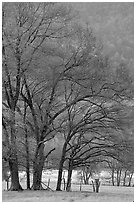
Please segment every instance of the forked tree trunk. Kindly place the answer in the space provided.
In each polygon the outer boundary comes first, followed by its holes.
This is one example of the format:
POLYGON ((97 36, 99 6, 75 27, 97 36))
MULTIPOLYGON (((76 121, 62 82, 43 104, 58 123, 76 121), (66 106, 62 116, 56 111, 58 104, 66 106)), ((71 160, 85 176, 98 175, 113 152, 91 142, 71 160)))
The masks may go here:
POLYGON ((87 185, 89 184, 89 179, 91 175, 90 172, 84 172, 83 170, 83 174, 84 184, 87 185))
POLYGON ((133 171, 129 177, 129 181, 128 185, 130 188, 132 179, 133 175, 133 171))
POLYGON ((44 165, 44 144, 41 144, 39 148, 38 147, 36 152, 34 161, 33 166, 33 184, 32 189, 35 190, 40 190, 42 187, 41 183, 42 177, 42 173, 44 165))
POLYGON ((87 178, 84 180, 84 184, 87 185, 89 184, 89 178, 87 178))

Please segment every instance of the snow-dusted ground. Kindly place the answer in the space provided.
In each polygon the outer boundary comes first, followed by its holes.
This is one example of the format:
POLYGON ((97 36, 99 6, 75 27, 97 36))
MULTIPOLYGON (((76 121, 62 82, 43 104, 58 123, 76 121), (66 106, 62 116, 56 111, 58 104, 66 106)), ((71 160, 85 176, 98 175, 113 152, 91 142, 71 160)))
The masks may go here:
POLYGON ((47 191, 31 191, 25 190, 22 192, 11 192, 3 191, 3 196, 2 201, 5 202, 133 202, 134 198, 134 188, 132 187, 121 187, 105 186, 101 186, 100 188, 100 192, 98 193, 93 193, 92 190, 92 186, 88 185, 83 186, 82 191, 80 192, 77 185, 72 185, 72 192, 67 192, 63 191, 59 192, 53 191, 55 192, 47 191))

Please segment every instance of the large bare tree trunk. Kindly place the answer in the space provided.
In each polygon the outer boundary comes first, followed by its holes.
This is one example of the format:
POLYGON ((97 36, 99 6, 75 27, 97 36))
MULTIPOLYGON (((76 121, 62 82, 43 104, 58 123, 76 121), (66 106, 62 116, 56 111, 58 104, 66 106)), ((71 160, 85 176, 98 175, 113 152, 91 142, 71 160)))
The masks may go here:
POLYGON ((34 161, 33 166, 33 182, 32 189, 35 190, 43 190, 44 188, 42 186, 42 173, 44 166, 44 162, 47 157, 55 150, 55 148, 51 149, 45 156, 44 153, 44 145, 45 147, 44 143, 41 143, 39 147, 38 145, 36 152, 34 161))
POLYGON ((30 170, 28 164, 26 170, 27 182, 27 189, 31 190, 29 189, 31 189, 30 184, 30 170))
MULTIPOLYGON (((16 140, 16 126, 15 115, 16 107, 18 100, 20 92, 20 86, 21 80, 20 71, 21 73, 20 64, 21 59, 20 57, 20 53, 19 46, 20 40, 19 35, 16 39, 16 56, 15 54, 17 69, 17 73, 15 76, 15 88, 14 85, 12 83, 12 75, 9 69, 7 62, 8 56, 5 50, 5 46, 3 42, 3 50, 2 48, 3 60, 3 67, 5 72, 5 76, 4 85, 5 91, 6 101, 9 107, 10 127, 9 145, 10 151, 9 149, 10 155, 9 159, 8 157, 9 166, 11 174, 11 185, 10 190, 16 191, 21 190, 22 190, 22 188, 19 182, 18 167, 17 151, 16 140)), ((5 16, 5 11, 3 11, 3 20, 5 16)), ((2 38, 4 39, 4 32, 2 38)))
POLYGON ((42 187, 41 183, 42 177, 42 173, 44 165, 44 144, 41 144, 39 148, 37 148, 34 161, 33 166, 33 187, 32 185, 33 190, 40 190, 42 187))
POLYGON ((18 191, 23 190, 19 182, 18 165, 17 151, 16 136, 16 131, 15 122, 16 124, 15 117, 15 109, 14 100, 12 100, 11 104, 10 113, 9 111, 10 121, 10 132, 9 136, 7 134, 8 139, 7 137, 8 142, 9 150, 9 157, 8 159, 10 172, 11 174, 11 185, 9 190, 14 191, 18 191))
POLYGON ((24 114, 23 119, 24 123, 25 137, 25 141, 26 155, 26 174, 27 178, 26 176, 27 180, 26 182, 27 186, 27 189, 30 189, 30 168, 29 159, 30 161, 29 156, 29 146, 28 137, 28 133, 26 123, 26 115, 27 105, 25 101, 24 102, 24 114))
POLYGON ((16 144, 15 122, 15 114, 14 110, 11 110, 10 114, 11 126, 11 138, 10 143, 11 141, 10 150, 9 166, 11 174, 11 185, 10 190, 13 191, 17 191, 22 190, 22 188, 19 182, 18 167, 17 151, 16 144))
POLYGON ((62 154, 61 159, 59 165, 59 170, 58 175, 57 186, 56 191, 61 191, 61 185, 62 177, 63 169, 63 165, 65 161, 65 156, 66 152, 67 142, 65 142, 62 150, 62 154))
POLYGON ((29 156, 29 147, 28 138, 27 129, 25 126, 25 141, 26 155, 26 174, 27 178, 26 176, 27 180, 27 189, 30 189, 30 169, 29 156))
POLYGON ((27 189, 30 189, 30 170, 29 157, 29 153, 28 140, 27 135, 26 137, 26 169, 27 183, 27 189))
POLYGON ((67 192, 71 191, 71 184, 72 170, 72 166, 70 166, 68 170, 67 184, 66 189, 67 192))
POLYGON ((22 188, 19 182, 18 167, 17 150, 16 143, 16 139, 15 122, 15 114, 14 110, 11 110, 10 115, 11 124, 10 128, 11 126, 11 130, 10 147, 10 152, 9 165, 11 176, 11 186, 9 190, 13 191, 17 191, 22 190, 22 188))
POLYGON ((11 185, 9 190, 14 191, 18 191, 23 190, 19 182, 18 169, 17 161, 15 157, 14 161, 13 159, 11 160, 9 160, 9 166, 11 174, 11 185))

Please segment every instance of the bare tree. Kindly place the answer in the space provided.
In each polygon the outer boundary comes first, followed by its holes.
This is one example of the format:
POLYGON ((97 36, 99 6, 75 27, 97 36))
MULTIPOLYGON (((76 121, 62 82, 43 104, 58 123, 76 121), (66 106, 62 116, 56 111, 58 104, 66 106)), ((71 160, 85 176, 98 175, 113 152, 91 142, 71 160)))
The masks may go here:
MULTIPOLYGON (((90 87, 98 91, 94 94, 83 95, 82 99, 73 104, 69 107, 69 101, 73 100, 74 97, 79 99, 80 92, 75 85, 65 86, 65 102, 68 108, 60 120, 60 131, 64 136, 64 141, 61 158, 59 166, 59 172, 58 177, 57 190, 60 190, 61 185, 62 173, 64 167, 64 163, 68 160, 68 177, 67 190, 71 189, 69 183, 71 179, 72 171, 74 168, 85 165, 90 163, 92 157, 92 161, 96 161, 100 162, 104 161, 104 157, 110 157, 117 158, 117 155, 115 153, 115 149, 118 149, 118 141, 122 140, 122 127, 123 119, 120 114, 125 107, 122 103, 121 96, 114 98, 117 90, 112 88, 112 82, 110 88, 110 82, 108 87, 103 80, 103 76, 101 72, 101 76, 95 72, 95 78, 99 77, 102 81, 97 81, 96 83, 90 87), (102 157, 101 160, 97 158, 102 157), (105 93, 103 96, 103 90, 105 93), (97 82, 99 83, 96 87, 97 82)), ((121 86, 120 93, 121 95, 123 90, 124 91, 121 86)), ((89 75, 90 79, 92 75, 89 75)), ((101 66, 102 69, 102 63, 101 66)))
POLYGON ((11 156, 9 160, 10 167, 11 173, 11 177, 12 185, 11 190, 18 190, 22 188, 19 183, 18 172, 17 150, 16 143, 16 133, 15 126, 16 122, 15 117, 15 112, 19 97, 20 93, 21 85, 23 82, 22 80, 26 71, 31 71, 32 65, 34 62, 38 51, 45 42, 50 41, 57 38, 64 37, 66 34, 69 35, 67 30, 66 32, 66 27, 67 23, 71 20, 73 15, 70 15, 72 9, 66 7, 62 4, 54 3, 29 3, 18 2, 14 3, 3 3, 3 32, 2 30, 3 38, 3 81, 4 97, 8 106, 9 106, 11 122, 11 139, 10 144, 11 148, 11 156))
MULTIPOLYGON (((38 190, 41 186, 41 179, 45 158, 52 152, 54 148, 44 155, 44 144, 54 137, 56 131, 63 132, 63 127, 65 127, 63 116, 68 114, 68 120, 66 119, 69 129, 64 143, 62 157, 60 163, 58 182, 56 190, 60 190, 63 165, 65 160, 66 150, 70 144, 71 139, 84 128, 84 132, 90 130, 97 131, 97 125, 103 129, 104 123, 116 126, 115 121, 110 114, 117 112, 118 108, 114 111, 112 107, 106 108, 108 104, 119 103, 128 99, 130 95, 129 88, 132 86, 129 79, 125 78, 125 82, 121 79, 122 75, 119 68, 118 75, 111 71, 108 60, 102 56, 101 47, 98 48, 95 37, 89 27, 83 28, 80 26, 72 23, 73 14, 70 8, 61 3, 29 3, 17 2, 15 3, 3 3, 3 10, 3 79, 4 105, 8 107, 10 119, 11 137, 6 136, 9 140, 10 151, 9 164, 11 172, 12 190, 17 190, 21 189, 18 176, 18 166, 16 136, 16 113, 20 95, 27 105, 31 113, 32 122, 31 126, 35 136, 36 146, 34 161, 33 166, 34 171, 33 182, 33 189, 38 190), (76 106, 76 112, 78 107, 82 106, 89 112, 85 112, 82 121, 78 120, 77 124, 72 131, 70 129, 73 122, 69 116, 71 110, 76 106), (89 127, 89 124, 95 124, 95 127, 89 127), (64 91, 67 85, 67 93, 64 91), (84 107, 83 103, 89 104, 84 107), (58 121, 62 117, 61 123, 58 121), (74 91, 71 88, 73 85, 74 91)), ((122 76, 126 78, 126 73, 122 76)))

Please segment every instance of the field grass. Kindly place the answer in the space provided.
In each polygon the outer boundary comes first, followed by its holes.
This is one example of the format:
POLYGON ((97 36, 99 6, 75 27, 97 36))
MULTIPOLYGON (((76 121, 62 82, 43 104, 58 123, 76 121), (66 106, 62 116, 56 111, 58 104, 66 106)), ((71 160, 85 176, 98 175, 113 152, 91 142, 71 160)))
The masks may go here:
POLYGON ((88 185, 83 186, 81 193, 79 190, 79 186, 78 186, 74 184, 72 186, 72 191, 70 192, 64 192, 66 191, 57 192, 55 191, 53 192, 45 190, 39 191, 33 191, 25 190, 22 192, 13 192, 3 191, 2 194, 2 201, 5 202, 133 202, 134 200, 134 188, 132 187, 124 187, 102 186, 100 187, 100 191, 101 192, 97 193, 92 192, 92 186, 88 185))

